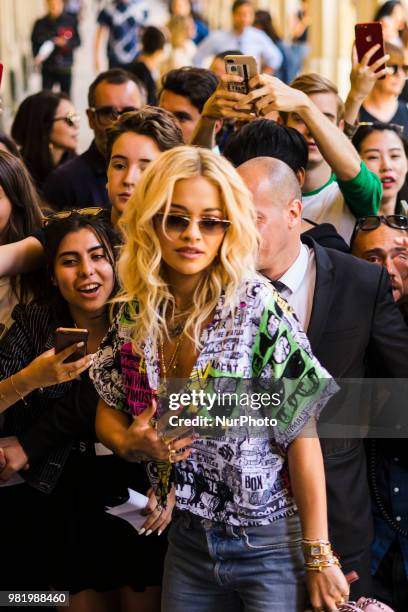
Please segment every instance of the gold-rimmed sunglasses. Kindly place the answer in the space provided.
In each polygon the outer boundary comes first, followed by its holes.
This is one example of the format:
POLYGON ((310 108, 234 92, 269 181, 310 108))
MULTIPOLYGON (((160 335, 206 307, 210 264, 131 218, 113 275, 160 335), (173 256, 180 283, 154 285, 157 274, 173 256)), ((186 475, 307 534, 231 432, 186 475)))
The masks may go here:
POLYGON ((94 217, 103 214, 108 215, 108 211, 104 208, 100 207, 86 207, 79 209, 72 209, 60 211, 47 216, 43 218, 43 225, 44 227, 54 222, 67 219, 73 215, 88 216, 94 217))

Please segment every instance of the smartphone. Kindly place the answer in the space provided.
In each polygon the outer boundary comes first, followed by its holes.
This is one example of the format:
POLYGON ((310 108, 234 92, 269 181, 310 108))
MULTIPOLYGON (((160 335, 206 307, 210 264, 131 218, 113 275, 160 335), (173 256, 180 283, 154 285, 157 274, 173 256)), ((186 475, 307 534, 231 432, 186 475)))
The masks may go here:
POLYGON ((229 74, 240 76, 245 80, 240 83, 228 83, 228 89, 231 91, 246 94, 250 92, 249 81, 258 74, 257 63, 255 57, 244 55, 227 55, 224 60, 226 73, 229 74))
MULTIPOLYGON (((370 66, 383 56, 385 55, 384 46, 382 27, 381 23, 377 22, 369 22, 367 23, 360 23, 355 25, 355 31, 356 49, 359 63, 361 61, 366 52, 379 43, 380 47, 371 58, 369 61, 370 66)), ((377 72, 383 69, 384 65, 377 69, 377 72)))
POLYGON ((3 65, 0 61, 0 86, 1 86, 3 71, 3 65))
POLYGON ((55 330, 55 352, 59 353, 67 347, 80 342, 84 342, 84 346, 78 347, 74 353, 66 358, 63 363, 71 363, 83 357, 87 354, 87 342, 89 333, 87 329, 71 328, 66 328, 60 327, 55 330))

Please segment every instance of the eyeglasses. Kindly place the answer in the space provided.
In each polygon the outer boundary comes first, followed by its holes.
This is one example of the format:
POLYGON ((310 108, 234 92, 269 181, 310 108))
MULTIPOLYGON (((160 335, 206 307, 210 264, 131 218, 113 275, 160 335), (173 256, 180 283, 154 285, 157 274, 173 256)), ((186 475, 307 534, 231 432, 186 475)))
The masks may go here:
POLYGON ((408 230, 408 217, 404 215, 383 215, 375 216, 371 216, 363 217, 357 220, 356 224, 356 228, 365 231, 371 231, 377 229, 383 223, 392 228, 402 230, 408 230))
POLYGON ((102 125, 108 125, 114 122, 118 119, 124 114, 128 112, 133 112, 139 110, 133 106, 128 106, 120 110, 113 106, 103 106, 98 108, 92 107, 89 109, 95 114, 102 125))
POLYGON ((165 217, 164 226, 166 233, 175 233, 179 234, 184 232, 189 227, 192 222, 196 222, 198 225, 201 233, 207 235, 219 235, 226 232, 231 224, 231 221, 223 219, 211 218, 203 218, 196 220, 190 217, 174 214, 165 215, 164 213, 157 213, 154 217, 163 220, 165 217))
POLYGON ((59 117, 55 117, 52 121, 53 122, 60 121, 64 121, 68 126, 73 127, 79 124, 80 120, 80 115, 71 111, 64 116, 59 117))
POLYGON ((61 211, 48 216, 43 218, 43 223, 44 227, 52 223, 57 221, 64 220, 74 215, 87 216, 93 217, 104 214, 106 215, 109 213, 106 209, 99 207, 87 207, 79 209, 73 209, 61 211))
MULTIPOLYGON (((404 126, 399 124, 392 123, 388 123, 387 126, 388 128, 397 132, 402 135, 404 134, 404 126)), ((363 127, 374 127, 374 129, 379 122, 359 122, 358 124, 358 128, 363 127)))
POLYGON ((387 67, 389 70, 389 74, 394 75, 399 71, 402 71, 405 77, 408 77, 408 65, 392 64, 388 64, 387 67))

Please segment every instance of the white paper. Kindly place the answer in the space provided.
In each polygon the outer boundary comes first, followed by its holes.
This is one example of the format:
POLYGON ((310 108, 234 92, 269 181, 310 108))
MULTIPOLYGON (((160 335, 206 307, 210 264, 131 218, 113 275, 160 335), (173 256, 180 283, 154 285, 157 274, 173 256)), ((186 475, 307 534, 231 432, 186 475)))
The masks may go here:
POLYGON ((46 40, 41 46, 35 58, 36 62, 42 62, 46 60, 51 54, 54 51, 55 45, 52 40, 46 40))
POLYGON ((126 521, 130 524, 137 530, 141 528, 147 519, 148 517, 140 512, 146 507, 149 500, 148 497, 138 492, 128 488, 129 497, 128 501, 124 503, 109 509, 107 513, 120 518, 126 521))

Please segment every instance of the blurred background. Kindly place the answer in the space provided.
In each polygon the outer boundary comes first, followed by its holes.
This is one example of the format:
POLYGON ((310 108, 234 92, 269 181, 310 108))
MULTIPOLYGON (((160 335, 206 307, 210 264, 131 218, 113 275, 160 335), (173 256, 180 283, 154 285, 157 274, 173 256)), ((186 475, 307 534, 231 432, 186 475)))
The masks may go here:
MULTIPOLYGON (((336 83, 342 96, 346 96, 349 86, 349 75, 351 63, 351 50, 354 38, 354 24, 358 22, 371 21, 377 9, 384 3, 377 0, 311 0, 304 2, 297 0, 254 0, 256 8, 269 11, 276 29, 283 41, 289 44, 293 42, 299 16, 306 8, 308 15, 307 41, 303 40, 305 52, 304 70, 317 72, 328 77, 336 83)), ((41 90, 41 81, 38 69, 34 66, 31 49, 30 36, 34 21, 46 13, 46 3, 42 0, 0 0, 0 60, 5 64, 1 93, 4 111, 0 117, 0 127, 8 129, 16 108, 25 95, 41 90)), ((87 87, 95 75, 93 53, 97 14, 107 3, 102 0, 73 0, 66 3, 74 10, 79 9, 79 29, 82 43, 75 55, 72 96, 75 105, 82 117, 79 151, 83 150, 91 138, 86 125, 85 115, 87 87)), ((207 21, 210 29, 227 29, 230 23, 232 0, 200 0, 193 5, 207 21)), ((158 26, 165 24, 168 19, 168 3, 164 0, 145 0, 151 23, 158 26)), ((408 0, 402 0, 402 4, 408 9, 408 0)), ((300 25, 300 41, 302 36, 300 25)))

